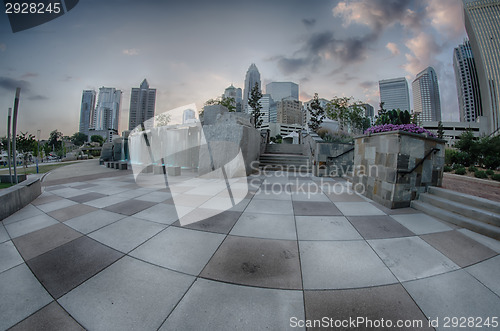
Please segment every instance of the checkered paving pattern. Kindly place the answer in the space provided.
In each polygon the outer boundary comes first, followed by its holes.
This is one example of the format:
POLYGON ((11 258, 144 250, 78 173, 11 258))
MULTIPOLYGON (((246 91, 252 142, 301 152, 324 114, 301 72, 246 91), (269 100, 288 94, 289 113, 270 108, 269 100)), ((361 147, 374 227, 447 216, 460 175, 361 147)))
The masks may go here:
POLYGON ((428 327, 428 318, 500 316, 500 242, 445 223, 412 209, 390 210, 351 192, 346 181, 270 173, 241 179, 232 183, 235 189, 249 188, 248 194, 240 203, 229 209, 223 187, 197 189, 196 183, 172 186, 171 190, 161 185, 138 186, 130 174, 120 176, 46 186, 42 195, 25 208, 3 220, 0 229, 0 329, 24 330, 28 329, 101 330, 230 330, 291 329, 291 318, 316 320, 325 317, 341 320, 362 316, 373 319, 398 320, 420 320, 428 327), (199 219, 201 215, 203 220, 182 227, 179 219, 199 219))

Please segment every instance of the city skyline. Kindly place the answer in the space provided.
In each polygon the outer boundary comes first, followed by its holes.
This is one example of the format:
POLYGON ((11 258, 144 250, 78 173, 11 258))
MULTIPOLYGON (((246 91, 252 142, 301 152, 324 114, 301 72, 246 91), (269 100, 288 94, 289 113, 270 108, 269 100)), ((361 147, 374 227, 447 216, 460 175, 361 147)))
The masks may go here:
MULTIPOLYGON (((256 63, 264 86, 270 82, 293 81, 300 85, 300 101, 308 101, 317 92, 321 98, 331 99, 335 96, 351 96, 378 108, 378 80, 404 76, 411 81, 418 72, 431 65, 436 69, 440 83, 444 120, 458 120, 458 101, 451 56, 454 48, 466 38, 462 14, 461 0, 439 0, 385 2, 364 0, 348 1, 303 1, 236 3, 227 1, 166 4, 153 1, 145 1, 140 4, 130 1, 101 1, 90 0, 81 3, 62 17, 34 28, 13 34, 5 14, 0 18, 0 116, 4 116, 13 103, 15 87, 21 87, 19 130, 33 132, 41 128, 43 139, 56 128, 68 136, 78 131, 82 91, 109 85, 123 91, 121 124, 127 123, 131 88, 145 77, 157 89, 156 114, 187 104, 195 103, 199 111, 206 100, 219 96, 231 84, 243 88, 245 71, 251 63, 256 63), (222 42, 226 36, 231 36, 231 45, 222 42)), ((6 128, 0 127, 0 136, 6 135, 6 128)))

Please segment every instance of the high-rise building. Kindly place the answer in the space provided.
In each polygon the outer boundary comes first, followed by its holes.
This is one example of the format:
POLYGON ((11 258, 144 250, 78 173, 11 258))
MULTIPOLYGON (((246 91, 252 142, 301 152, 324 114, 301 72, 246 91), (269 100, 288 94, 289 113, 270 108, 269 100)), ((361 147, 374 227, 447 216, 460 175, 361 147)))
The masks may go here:
POLYGON ((263 94, 262 98, 258 101, 262 108, 260 110, 262 114, 263 114, 261 118, 263 120, 263 124, 269 123, 270 121, 270 117, 271 109, 274 103, 274 101, 270 94, 263 94))
POLYGON ((292 98, 298 100, 299 98, 299 88, 298 84, 291 82, 272 82, 266 85, 266 93, 270 95, 275 102, 280 101, 285 98, 292 98))
POLYGON ((140 88, 132 88, 130 101, 129 122, 129 130, 132 130, 146 121, 145 126, 145 128, 148 129, 153 125, 152 121, 146 122, 148 120, 154 117, 155 111, 156 89, 149 88, 149 84, 145 78, 141 83, 140 88))
POLYGON ((251 96, 251 92, 256 83, 257 85, 258 83, 259 91, 261 91, 261 79, 260 74, 255 64, 253 63, 252 63, 249 68, 246 74, 244 90, 243 103, 244 112, 247 113, 251 113, 252 111, 251 107, 248 106, 248 100, 249 100, 251 96))
POLYGON ((406 78, 402 77, 400 78, 391 79, 383 80, 379 81, 380 101, 384 103, 384 109, 389 110, 397 109, 410 111, 410 102, 408 84, 406 78))
POLYGON ((302 126, 303 122, 302 103, 294 98, 285 98, 276 103, 277 113, 277 123, 288 124, 298 124, 302 126))
POLYGON ((227 88, 226 88, 224 92, 223 97, 227 98, 231 98, 234 99, 233 105, 235 108, 237 113, 242 111, 242 92, 241 88, 237 88, 233 86, 233 84, 232 84, 227 88))
POLYGON ((84 134, 88 136, 89 134, 89 130, 93 125, 94 114, 96 99, 96 90, 84 90, 82 94, 81 108, 80 115, 80 119, 79 132, 84 134))
POLYGON ((464 6, 465 27, 469 38, 476 65, 479 81, 483 114, 488 118, 489 126, 489 133, 495 132, 500 129, 500 0, 463 0, 464 6))
POLYGON ((432 67, 428 67, 419 73, 418 73, 412 84, 414 111, 416 113, 420 121, 441 121, 441 110, 439 89, 437 75, 432 67))
POLYGON ((101 87, 99 90, 97 105, 94 114, 94 118, 93 129, 101 131, 102 130, 113 130, 119 133, 119 122, 121 106, 121 100, 122 92, 113 88, 101 87))
POLYGON ((374 107, 369 104, 365 103, 366 104, 361 104, 360 107, 361 107, 365 110, 364 115, 366 117, 373 119, 375 115, 374 114, 374 107))
POLYGON ((190 109, 186 109, 183 113, 183 117, 182 124, 187 124, 192 123, 196 121, 196 115, 194 110, 190 109))
POLYGON ((478 116, 483 116, 480 92, 478 77, 474 58, 469 41, 466 41, 454 49, 453 56, 453 63, 455 74, 459 107, 460 117, 460 122, 474 122, 478 116))

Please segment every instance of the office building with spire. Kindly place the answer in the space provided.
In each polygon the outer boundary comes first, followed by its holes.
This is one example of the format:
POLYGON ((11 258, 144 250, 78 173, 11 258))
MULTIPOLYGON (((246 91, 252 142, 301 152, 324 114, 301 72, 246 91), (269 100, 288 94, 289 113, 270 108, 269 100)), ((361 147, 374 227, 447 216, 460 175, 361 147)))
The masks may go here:
MULTIPOLYGON (((146 79, 144 79, 141 84, 139 88, 132 88, 131 94, 129 116, 129 124, 128 129, 132 130, 143 123, 154 117, 155 113, 156 89, 150 88, 148 83, 146 79)), ((153 124, 151 120, 145 124, 145 128, 147 129, 151 128, 153 124)))
POLYGON ((500 0, 463 0, 465 25, 476 66, 480 89, 482 110, 484 115, 488 120, 489 133, 499 132, 500 128, 500 0))
POLYGON ((441 113, 440 96, 437 75, 432 67, 428 67, 418 74, 412 84, 413 97, 414 111, 421 121, 441 121, 441 113))
POLYGON ((245 79, 244 93, 243 98, 243 108, 245 113, 251 113, 252 109, 248 106, 248 100, 249 100, 251 96, 251 92, 256 83, 259 87, 259 91, 261 91, 261 78, 258 69, 254 63, 252 63, 247 71, 245 79))
POLYGON ((465 42, 454 49, 453 54, 453 64, 455 75, 459 108, 460 122, 474 122, 479 116, 483 117, 479 83, 475 62, 470 42, 466 40, 465 42))

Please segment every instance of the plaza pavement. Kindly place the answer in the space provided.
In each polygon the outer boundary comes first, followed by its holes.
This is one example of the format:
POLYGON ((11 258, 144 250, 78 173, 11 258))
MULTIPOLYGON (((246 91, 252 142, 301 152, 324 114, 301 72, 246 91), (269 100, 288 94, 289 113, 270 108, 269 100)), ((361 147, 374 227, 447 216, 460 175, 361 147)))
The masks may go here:
MULTIPOLYGON (((88 161, 56 170, 44 178, 44 193, 28 206, 4 220, 0 226, 0 329, 25 330, 45 329, 60 330, 269 330, 300 329, 301 321, 327 319, 332 325, 360 317, 375 323, 420 320, 426 328, 429 320, 438 321, 438 329, 453 330, 445 327, 446 318, 474 318, 473 323, 484 326, 500 317, 500 242, 442 222, 410 208, 390 210, 351 192, 348 183, 340 179, 325 179, 272 173, 260 174, 241 179, 240 183, 250 182, 249 193, 244 201, 220 214, 216 207, 223 195, 214 192, 197 192, 195 187, 176 187, 175 192, 159 187, 139 187, 130 171, 111 170, 97 165, 96 161, 88 161), (180 226, 178 217, 192 214, 209 216, 201 222, 180 226), (174 207, 172 197, 185 192, 186 199, 177 199, 174 207)), ((393 325, 393 330, 428 329, 424 328, 399 328, 393 325)), ((361 324, 352 329, 364 329, 361 324)))

